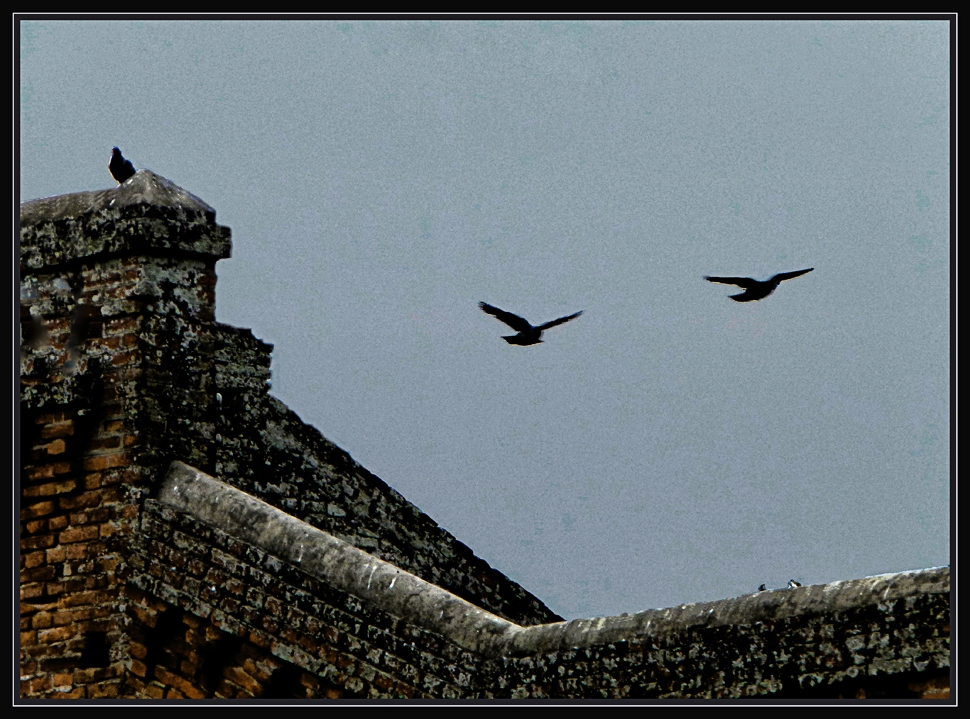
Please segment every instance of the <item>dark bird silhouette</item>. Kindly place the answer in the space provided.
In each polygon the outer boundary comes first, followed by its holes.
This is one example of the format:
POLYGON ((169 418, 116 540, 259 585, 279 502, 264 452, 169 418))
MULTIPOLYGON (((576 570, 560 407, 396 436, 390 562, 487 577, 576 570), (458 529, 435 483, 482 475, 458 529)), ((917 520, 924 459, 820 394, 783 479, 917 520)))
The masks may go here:
POLYGON ((766 586, 763 582, 760 586, 759 584, 758 590, 759 592, 763 591, 767 591, 766 586))
POLYGON ((809 268, 802 270, 777 274, 768 280, 761 281, 750 278, 736 277, 723 277, 705 276, 704 279, 711 282, 736 285, 745 289, 742 293, 730 296, 734 300, 738 302, 746 302, 760 300, 771 294, 782 281, 788 280, 810 272, 815 268, 809 268))
POLYGON ((483 302, 479 302, 479 307, 485 312, 497 318, 519 333, 516 335, 503 337, 509 344, 525 346, 532 345, 542 342, 540 338, 543 331, 573 319, 581 315, 582 311, 546 323, 538 326, 533 326, 523 318, 483 302))
POLYGON ((802 584, 798 582, 797 582, 793 579, 791 579, 788 584, 788 588, 791 589, 797 588, 802 586, 802 584))
POLYGON ((109 159, 108 168, 111 175, 120 185, 135 174, 136 171, 131 162, 123 157, 119 147, 113 147, 111 155, 109 159))

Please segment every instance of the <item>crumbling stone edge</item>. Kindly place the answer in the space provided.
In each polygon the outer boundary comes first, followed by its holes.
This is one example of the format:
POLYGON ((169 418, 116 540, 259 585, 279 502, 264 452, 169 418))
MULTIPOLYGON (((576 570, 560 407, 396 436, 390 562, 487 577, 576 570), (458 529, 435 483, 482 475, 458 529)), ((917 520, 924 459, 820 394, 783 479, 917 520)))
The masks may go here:
POLYGON ((520 626, 477 607, 447 591, 367 553, 272 506, 181 462, 173 462, 160 486, 157 501, 256 546, 303 571, 415 625, 443 636, 463 648, 489 658, 523 656, 607 644, 646 635, 659 635, 689 628, 741 624, 837 611, 901 599, 912 595, 950 593, 950 567, 923 569, 785 590, 766 591, 731 599, 648 610, 630 615, 585 619, 527 627, 520 626))

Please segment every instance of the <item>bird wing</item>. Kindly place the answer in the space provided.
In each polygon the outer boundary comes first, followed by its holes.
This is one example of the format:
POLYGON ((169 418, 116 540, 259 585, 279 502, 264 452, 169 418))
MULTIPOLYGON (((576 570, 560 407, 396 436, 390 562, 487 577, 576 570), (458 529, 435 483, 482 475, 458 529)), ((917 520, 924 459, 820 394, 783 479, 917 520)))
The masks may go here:
POLYGON ((751 278, 737 277, 721 277, 705 276, 704 279, 711 282, 736 285, 745 288, 750 288, 757 285, 758 281, 751 278))
POLYGON ((784 273, 780 273, 771 278, 771 281, 775 282, 779 282, 790 279, 794 278, 807 273, 813 270, 815 268, 810 268, 802 270, 784 273))
POLYGON ((562 317, 539 326, 535 329, 542 331, 566 322, 575 318, 581 315, 582 311, 573 314, 568 316, 562 317))
POLYGON ((484 302, 480 302, 479 307, 488 314, 492 315, 518 332, 525 332, 533 329, 531 324, 523 318, 495 307, 484 302))

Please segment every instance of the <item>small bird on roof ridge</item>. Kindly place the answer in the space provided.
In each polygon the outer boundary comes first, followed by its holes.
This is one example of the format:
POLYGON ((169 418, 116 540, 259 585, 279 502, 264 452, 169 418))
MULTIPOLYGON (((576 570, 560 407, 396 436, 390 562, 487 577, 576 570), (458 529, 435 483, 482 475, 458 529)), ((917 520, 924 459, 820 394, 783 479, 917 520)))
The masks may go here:
POLYGON ((111 155, 109 159, 108 168, 111 175, 117 181, 119 185, 122 184, 136 173, 136 171, 131 162, 123 157, 119 147, 113 147, 111 155))
POLYGON ((788 588, 791 589, 797 588, 802 586, 802 584, 798 582, 793 579, 791 579, 788 584, 788 588))
POLYGON ((764 281, 741 277, 723 277, 705 276, 704 279, 711 282, 736 285, 746 290, 741 293, 729 297, 738 302, 746 302, 760 300, 771 294, 782 281, 789 280, 812 271, 814 267, 802 270, 777 274, 769 279, 764 281))
POLYGON ((525 346, 532 345, 543 342, 540 338, 543 331, 573 319, 581 315, 582 311, 546 323, 538 326, 533 326, 523 318, 483 302, 479 302, 479 307, 485 312, 495 317, 517 331, 517 335, 502 337, 510 344, 525 346))

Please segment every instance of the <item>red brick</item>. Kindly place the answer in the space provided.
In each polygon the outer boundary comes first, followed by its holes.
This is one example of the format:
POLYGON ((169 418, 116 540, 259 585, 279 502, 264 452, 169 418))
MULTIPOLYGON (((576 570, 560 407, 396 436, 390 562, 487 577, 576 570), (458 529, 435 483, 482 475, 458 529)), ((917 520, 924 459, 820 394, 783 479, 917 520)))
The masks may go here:
POLYGON ((138 621, 150 628, 154 628, 158 620, 158 613, 140 606, 129 604, 129 612, 134 614, 138 621))
POLYGON ((45 612, 37 614, 31 618, 31 627, 35 629, 45 629, 50 627, 52 623, 52 614, 45 612))
MULTIPOLYGON (((30 468, 26 472, 26 476, 28 480, 47 479, 53 478, 54 474, 53 466, 49 465, 41 465, 30 468)), ((29 496, 26 491, 33 488, 25 488, 22 492, 24 496, 29 496)))
POLYGON ((110 622, 98 621, 96 608, 92 607, 77 608, 71 611, 73 622, 79 624, 83 634, 93 631, 106 631, 112 628, 110 622))
POLYGON ((102 475, 99 473, 93 473, 85 476, 83 481, 84 487, 87 490, 95 489, 101 486, 102 482, 102 475))
POLYGON ((49 520, 48 525, 51 530, 56 530, 61 529, 68 526, 68 518, 62 515, 61 516, 53 517, 49 520))
POLYGON ((56 564, 65 561, 67 554, 67 549, 61 546, 57 546, 46 550, 46 561, 50 564, 56 564))
POLYGON ((45 553, 41 551, 31 552, 21 556, 25 568, 33 568, 45 564, 45 553))
POLYGON ((119 352, 112 357, 112 365, 116 367, 128 364, 138 360, 140 354, 136 351, 127 351, 125 352, 119 352))
POLYGON ((54 546, 55 542, 54 536, 49 534, 44 534, 42 535, 22 538, 20 542, 21 549, 24 550, 42 547, 45 548, 54 546))
POLYGON ((113 600, 113 595, 106 591, 100 590, 78 592, 62 598, 60 603, 63 608, 90 605, 96 605, 113 600))
POLYGON ((166 689, 158 683, 153 681, 153 682, 147 685, 144 690, 144 694, 151 698, 159 699, 164 698, 166 689))
POLYGON ((84 469, 88 471, 98 471, 107 469, 113 467, 126 466, 130 461, 128 457, 125 453, 116 453, 112 454, 100 455, 86 458, 84 462, 84 469))
POLYGON ((100 683, 87 686, 87 694, 88 698, 116 698, 119 694, 119 685, 116 681, 111 683, 100 683))
POLYGON ((108 459, 104 456, 98 456, 94 457, 85 458, 84 465, 84 469, 90 471, 100 471, 108 468, 108 459))
POLYGON ((254 678, 250 676, 240 667, 229 667, 224 672, 224 676, 243 688, 247 692, 254 696, 258 696, 262 694, 263 688, 254 678))
MULTIPOLYGON (((22 492, 23 497, 40 496, 47 496, 66 493, 72 491, 76 486, 76 481, 72 479, 68 479, 60 481, 25 487, 22 492)), ((46 466, 50 473, 43 475, 46 479, 53 476, 53 468, 46 466)))
POLYGON ((109 455, 109 466, 113 468, 118 467, 124 467, 131 464, 131 459, 127 452, 122 451, 115 454, 109 455))
POLYGON ((42 630, 38 630, 37 635, 37 642, 41 644, 48 644, 69 639, 77 633, 76 627, 68 625, 66 626, 58 627, 42 630))
POLYGON ((44 587, 43 584, 36 584, 24 585, 22 584, 20 588, 20 597, 21 601, 32 598, 42 596, 44 587))
POLYGON ((68 497, 61 497, 58 501, 61 508, 66 510, 84 508, 96 506, 101 503, 102 496, 102 492, 98 491, 87 491, 68 497))
POLYGON ((40 437, 46 439, 69 436, 74 434, 73 420, 66 420, 66 421, 47 424, 42 428, 40 437))
POLYGON ((102 547, 101 543, 84 543, 70 544, 66 549, 67 559, 72 561, 86 558, 92 554, 92 547, 96 547, 94 551, 102 547))
POLYGON ((193 698, 204 698, 204 694, 195 687, 186 679, 162 667, 157 667, 155 673, 158 679, 180 693, 193 698))
POLYGON ((99 536, 99 528, 96 526, 82 526, 84 527, 70 528, 60 533, 59 538, 59 543, 64 544, 94 539, 99 536))
POLYGON ((84 581, 84 586, 86 590, 104 589, 112 585, 111 579, 107 577, 99 575, 87 577, 84 581))
MULTIPOLYGON (((27 681, 27 695, 36 694, 46 691, 51 688, 51 681, 50 676, 44 675, 46 676, 36 677, 27 681)), ((23 683, 21 686, 21 693, 24 697, 23 683)))
POLYGON ((110 435, 98 438, 91 441, 90 446, 92 450, 99 449, 109 449, 116 448, 121 446, 121 437, 118 435, 110 435))
POLYGON ((98 668, 79 668, 74 671, 74 679, 76 684, 89 684, 103 680, 111 674, 110 668, 96 667, 98 668))
POLYGON ((37 534, 46 531, 49 526, 47 520, 40 519, 42 520, 34 520, 25 523, 25 531, 29 534, 37 534))
POLYGON ((66 445, 63 439, 58 438, 48 444, 46 449, 49 455, 55 455, 62 454, 66 449, 66 445))
POLYGON ((85 513, 89 522, 96 523, 104 522, 109 520, 111 516, 111 511, 106 507, 99 507, 97 508, 89 508, 87 512, 85 513))
POLYGON ((21 571, 20 575, 22 583, 46 581, 53 579, 56 575, 55 566, 44 565, 46 566, 36 567, 32 569, 26 569, 21 571))
POLYGON ((20 519, 24 521, 49 514, 54 511, 54 501, 41 501, 22 508, 20 519))

